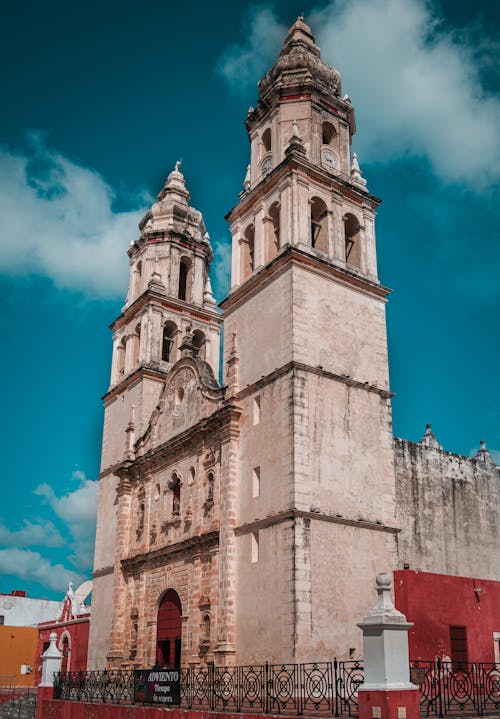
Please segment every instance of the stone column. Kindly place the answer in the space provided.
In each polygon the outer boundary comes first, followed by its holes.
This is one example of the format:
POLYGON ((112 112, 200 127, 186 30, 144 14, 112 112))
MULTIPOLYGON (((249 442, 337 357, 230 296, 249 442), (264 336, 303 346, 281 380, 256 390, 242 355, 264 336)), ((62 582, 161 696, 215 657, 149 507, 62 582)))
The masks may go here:
POLYGON ((407 621, 405 616, 394 607, 390 596, 392 581, 391 574, 381 573, 376 576, 377 604, 358 626, 362 629, 364 650, 364 682, 358 690, 359 719, 419 719, 419 689, 410 681, 409 670, 408 631, 413 624, 407 621))

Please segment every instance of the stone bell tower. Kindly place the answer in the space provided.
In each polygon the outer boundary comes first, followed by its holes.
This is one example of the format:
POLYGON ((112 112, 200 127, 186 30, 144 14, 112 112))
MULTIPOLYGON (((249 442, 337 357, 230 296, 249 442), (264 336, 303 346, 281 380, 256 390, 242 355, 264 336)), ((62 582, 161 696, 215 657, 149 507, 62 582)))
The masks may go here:
POLYGON ((177 162, 158 198, 140 222, 140 237, 129 247, 130 275, 127 299, 120 315, 112 324, 113 350, 110 388, 104 397, 105 409, 94 570, 93 609, 88 668, 92 669, 119 662, 120 657, 113 654, 117 642, 110 629, 113 610, 111 598, 119 592, 122 574, 114 549, 119 543, 117 535, 117 467, 130 457, 135 440, 142 435, 157 404, 169 371, 182 354, 182 343, 185 336, 189 336, 193 355, 207 362, 217 377, 219 370, 219 351, 221 318, 212 295, 209 277, 209 268, 213 254, 201 213, 189 205, 189 193, 177 162))
POLYGON ((378 282, 374 222, 378 199, 368 191, 355 155, 351 157, 351 139, 356 130, 353 105, 342 92, 339 72, 323 62, 309 27, 300 17, 289 31, 277 61, 260 81, 257 108, 250 108, 246 122, 250 143, 250 161, 238 204, 228 215, 232 236, 232 287, 223 305, 225 313, 225 356, 236 337, 239 354, 238 395, 242 409, 237 501, 238 511, 236 604, 238 663, 304 661, 361 656, 361 637, 354 625, 369 601, 364 578, 395 564, 394 476, 385 311, 388 290, 378 282))

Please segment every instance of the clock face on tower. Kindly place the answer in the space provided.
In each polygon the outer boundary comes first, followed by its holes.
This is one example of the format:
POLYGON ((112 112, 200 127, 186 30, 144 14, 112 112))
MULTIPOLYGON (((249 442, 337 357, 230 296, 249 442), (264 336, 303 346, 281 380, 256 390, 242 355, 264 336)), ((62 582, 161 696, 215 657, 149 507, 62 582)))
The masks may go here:
POLYGON ((334 154, 329 150, 322 150, 322 164, 326 169, 330 170, 336 168, 336 160, 334 154))

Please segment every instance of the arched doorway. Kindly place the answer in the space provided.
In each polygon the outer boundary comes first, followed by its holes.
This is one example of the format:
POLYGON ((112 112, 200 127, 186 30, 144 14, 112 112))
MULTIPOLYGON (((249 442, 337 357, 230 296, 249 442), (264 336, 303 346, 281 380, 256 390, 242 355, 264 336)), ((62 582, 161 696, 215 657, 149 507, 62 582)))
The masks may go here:
POLYGON ((61 642, 60 646, 60 650, 62 654, 61 668, 61 672, 66 672, 70 670, 70 647, 68 635, 64 635, 61 642))
POLYGON ((157 624, 157 637, 156 660, 161 666, 176 667, 180 667, 181 663, 181 645, 182 623, 181 619, 182 615, 181 604, 179 596, 173 589, 169 589, 164 595, 161 600, 158 611, 157 624))

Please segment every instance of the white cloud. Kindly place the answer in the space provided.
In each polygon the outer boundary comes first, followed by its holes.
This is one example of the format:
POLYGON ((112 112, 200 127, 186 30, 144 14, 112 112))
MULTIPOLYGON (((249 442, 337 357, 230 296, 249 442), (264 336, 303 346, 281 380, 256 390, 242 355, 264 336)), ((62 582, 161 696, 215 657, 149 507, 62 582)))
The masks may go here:
MULTIPOLYGON (((16 153, 0 146, 0 272, 18 276, 36 274, 50 277, 57 286, 84 292, 87 296, 104 298, 122 296, 126 291, 128 272, 126 250, 130 240, 135 239, 137 223, 144 211, 115 212, 113 208, 114 192, 97 172, 78 165, 61 155, 47 149, 37 139, 27 154, 16 153)), ((135 205, 144 204, 145 196, 135 197, 135 205)))
MULTIPOLYGON (((359 132, 355 142, 362 161, 386 163, 407 155, 425 158, 442 180, 483 186, 500 178, 500 98, 487 95, 481 81, 482 56, 468 35, 443 29, 435 6, 425 0, 337 0, 309 17, 324 58, 341 71, 344 92, 348 92, 356 108, 359 132)), ((261 8, 253 17, 247 45, 230 47, 222 57, 221 66, 224 77, 233 86, 256 82, 276 57, 275 39, 279 32, 282 42, 284 31, 268 8, 261 8), (263 31, 264 42, 260 45, 258 31, 263 31)), ((496 49, 490 41, 490 53, 496 49)))
POLYGON ((230 288, 231 262, 231 257, 232 249, 230 240, 214 240, 213 247, 215 260, 212 266, 212 270, 214 289, 214 293, 220 302, 227 294, 230 288))
POLYGON ((249 85, 255 85, 269 65, 281 43, 286 33, 286 26, 280 24, 271 8, 264 6, 258 6, 251 9, 249 15, 249 27, 248 41, 245 46, 235 44, 228 47, 219 60, 218 71, 235 89, 245 91, 249 85))
POLYGON ((41 484, 35 490, 35 494, 45 497, 56 515, 65 523, 72 538, 72 554, 68 557, 78 569, 87 570, 92 566, 97 512, 98 482, 86 478, 84 473, 77 471, 73 473, 73 480, 79 481, 79 486, 74 490, 58 497, 51 486, 47 484, 41 484))
POLYGON ((41 523, 35 522, 25 519, 20 529, 12 531, 8 529, 5 525, 0 524, 0 544, 9 547, 45 546, 48 547, 58 547, 64 544, 64 540, 60 533, 53 523, 48 521, 41 523))
POLYGON ((26 549, 8 548, 0 550, 0 573, 14 575, 28 584, 32 582, 37 582, 50 589, 59 592, 64 592, 68 586, 68 582, 72 581, 76 584, 80 583, 84 577, 76 572, 67 569, 61 564, 53 564, 39 553, 26 549))

